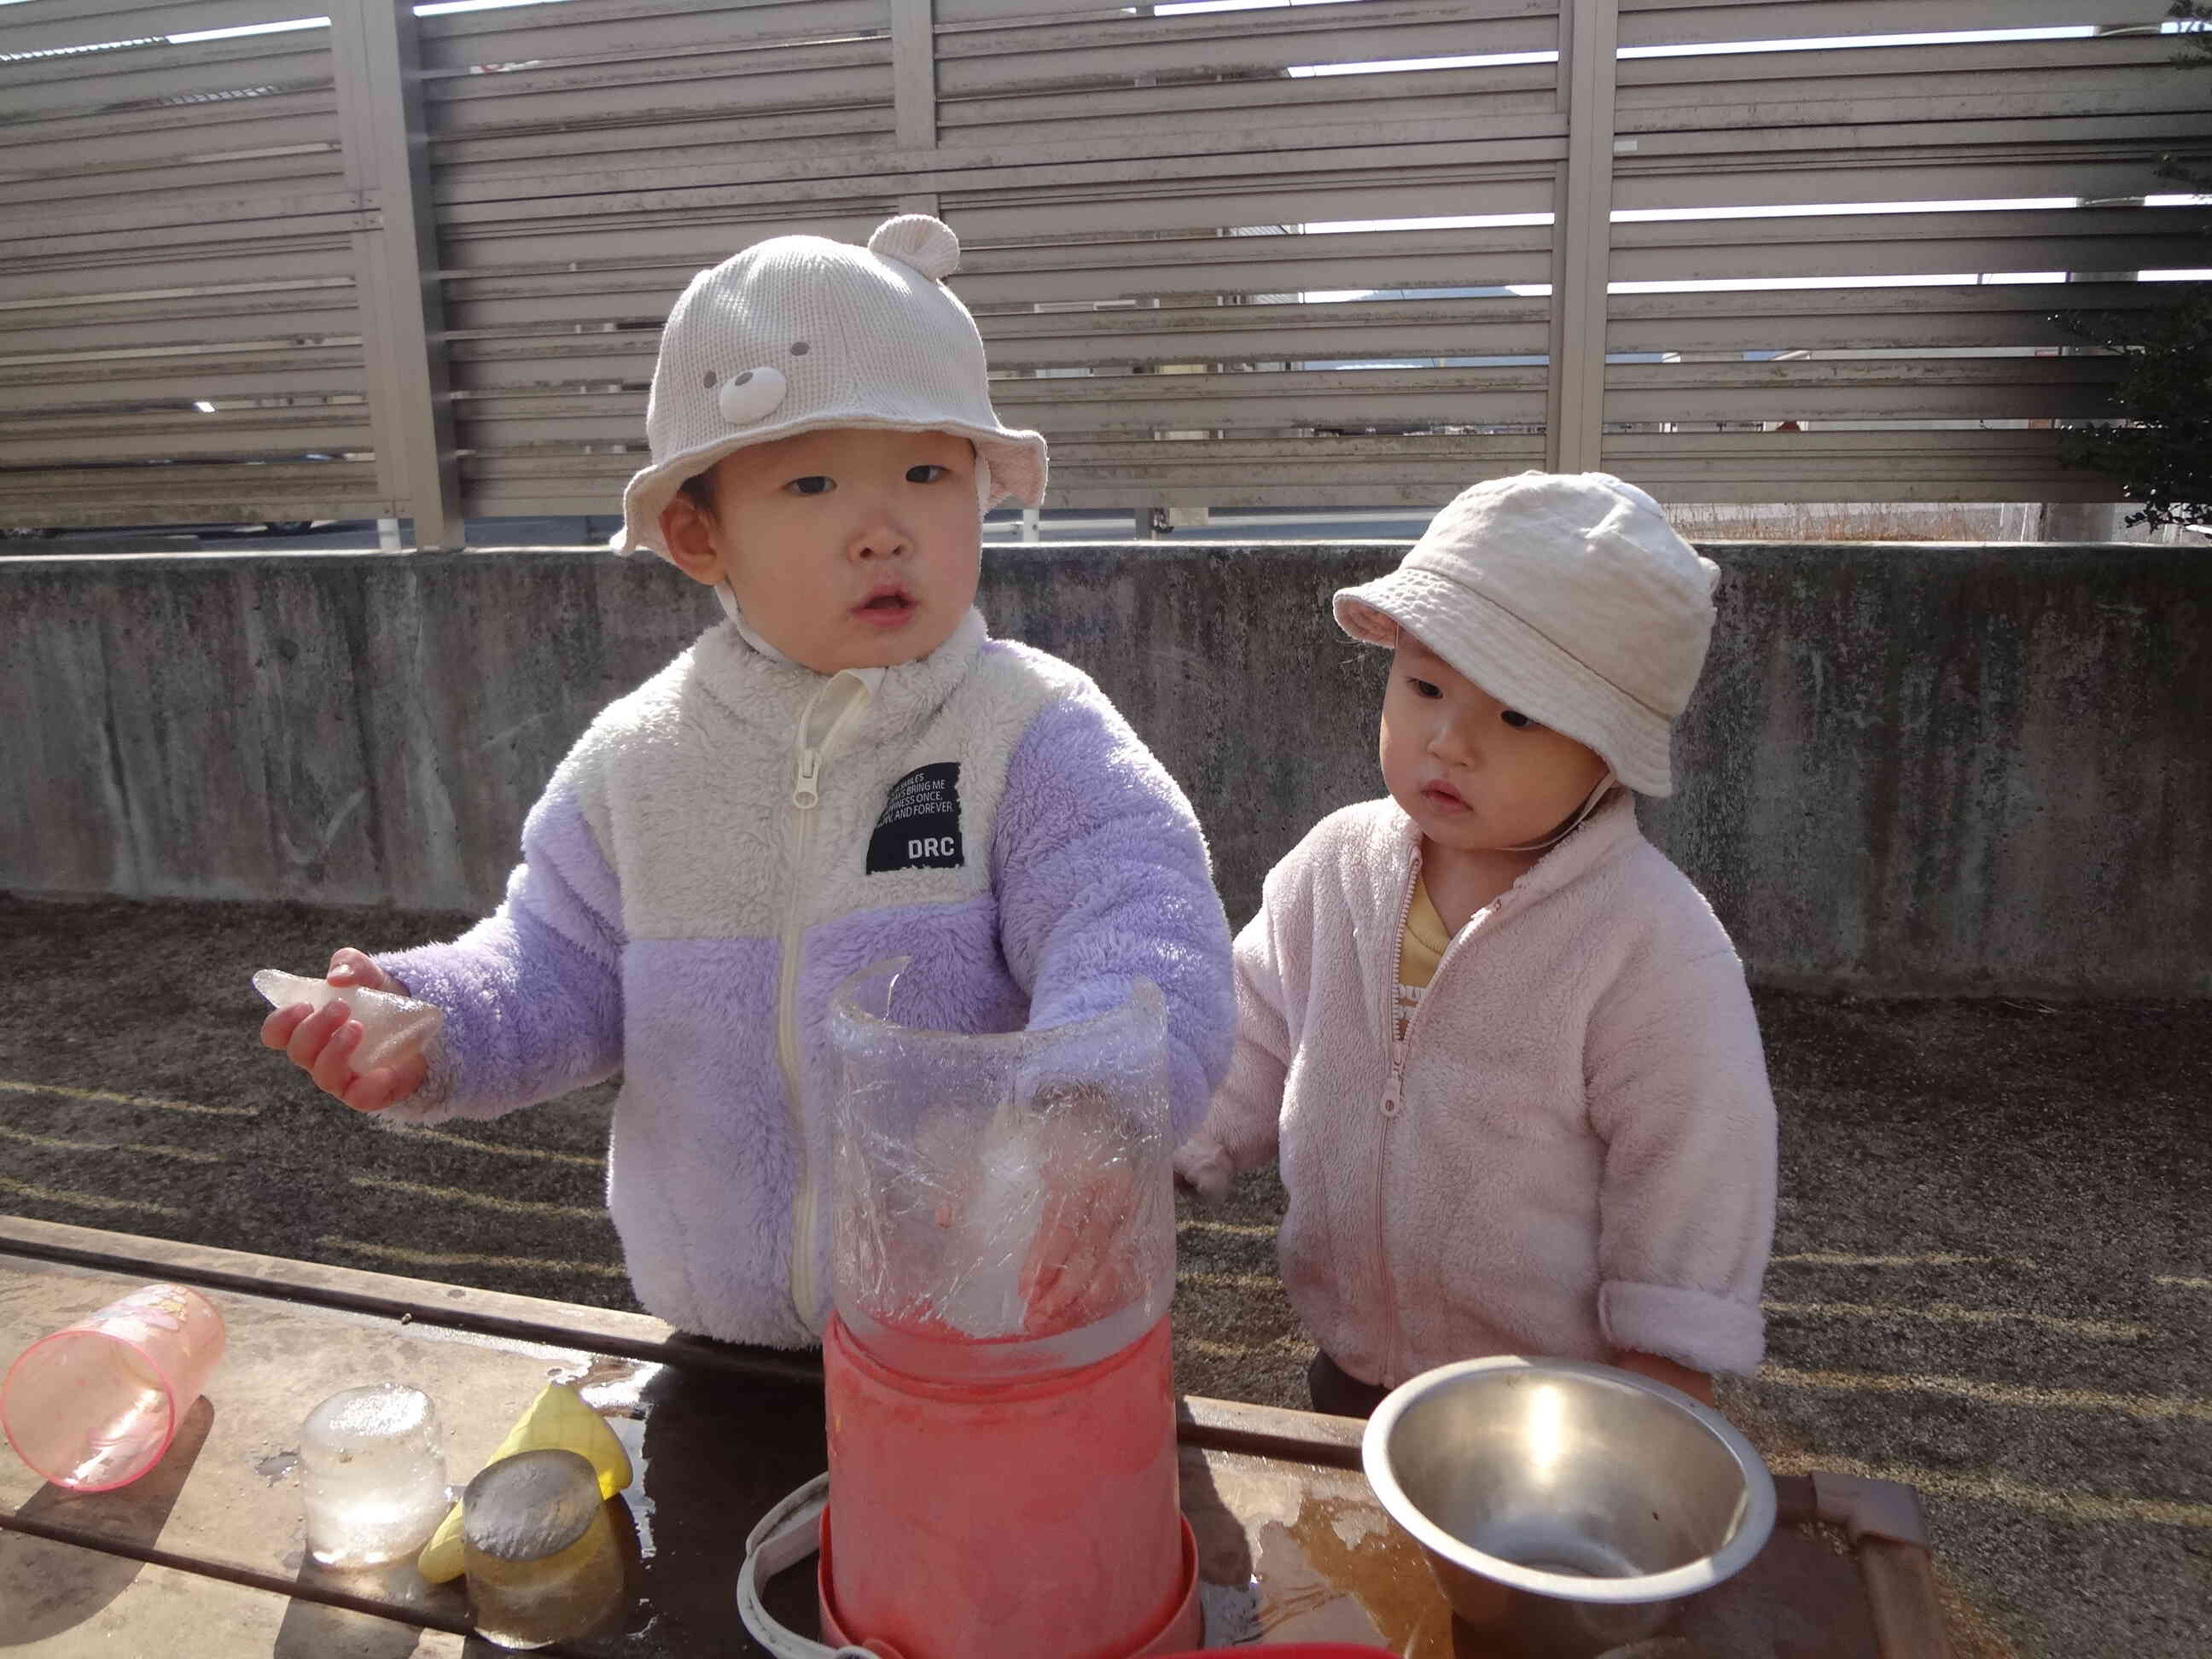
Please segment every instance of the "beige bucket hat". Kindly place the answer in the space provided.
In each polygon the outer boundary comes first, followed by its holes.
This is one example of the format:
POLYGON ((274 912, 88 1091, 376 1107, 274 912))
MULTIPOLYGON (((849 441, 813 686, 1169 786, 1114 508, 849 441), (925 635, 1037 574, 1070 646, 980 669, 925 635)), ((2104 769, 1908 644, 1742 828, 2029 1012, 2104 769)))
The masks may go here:
POLYGON ((1551 474, 1532 471, 1472 485, 1440 512, 1393 574, 1334 595, 1334 618, 1357 641, 1392 647, 1401 628, 1492 696, 1595 750, 1628 787, 1654 797, 1672 793, 1668 738, 1697 682, 1710 644, 1719 568, 1689 547, 1647 493, 1607 473, 1551 474))
POLYGON ((644 547, 663 555, 659 516, 684 482, 739 448, 810 430, 842 427, 948 431, 970 439, 989 470, 983 507, 1010 496, 1030 507, 1041 503, 1047 481, 1047 446, 1041 434, 1005 428, 992 409, 983 344, 970 313, 943 282, 958 265, 959 240, 947 224, 925 215, 904 215, 884 222, 863 246, 799 234, 768 239, 696 275, 672 309, 663 331, 646 416, 652 463, 632 477, 623 494, 624 526, 611 544, 623 554, 644 547))

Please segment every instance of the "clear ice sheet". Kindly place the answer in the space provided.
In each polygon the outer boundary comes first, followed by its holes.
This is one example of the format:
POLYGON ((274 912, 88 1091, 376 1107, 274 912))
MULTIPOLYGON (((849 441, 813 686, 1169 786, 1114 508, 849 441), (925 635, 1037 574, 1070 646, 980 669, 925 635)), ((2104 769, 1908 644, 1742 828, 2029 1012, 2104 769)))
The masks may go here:
POLYGON ((251 977, 253 987, 274 1008, 285 1008, 304 1002, 319 1009, 333 1000, 347 1002, 352 1017, 363 1027, 363 1038, 352 1060, 356 1072, 366 1072, 398 1060, 414 1050, 426 1050, 442 1031, 445 1012, 435 1006, 392 993, 356 987, 333 987, 325 981, 268 968, 258 970, 251 977))

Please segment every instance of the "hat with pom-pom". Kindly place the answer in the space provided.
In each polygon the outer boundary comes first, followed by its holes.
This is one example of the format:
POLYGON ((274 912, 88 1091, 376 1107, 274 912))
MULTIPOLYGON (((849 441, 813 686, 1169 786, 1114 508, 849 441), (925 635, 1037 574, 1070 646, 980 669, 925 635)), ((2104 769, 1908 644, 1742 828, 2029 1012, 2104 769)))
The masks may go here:
POLYGON ((983 345, 972 316, 943 282, 957 267, 961 248, 951 228, 932 216, 908 214, 885 221, 862 247, 817 236, 789 235, 763 240, 694 277, 665 324, 646 416, 652 460, 624 489, 624 526, 611 544, 618 553, 645 547, 665 556, 658 520, 683 483, 738 449, 804 432, 847 427, 952 433, 971 440, 988 471, 983 506, 1010 496, 1030 507, 1042 502, 1047 477, 1046 443, 1040 433, 1006 428, 992 409, 983 345))

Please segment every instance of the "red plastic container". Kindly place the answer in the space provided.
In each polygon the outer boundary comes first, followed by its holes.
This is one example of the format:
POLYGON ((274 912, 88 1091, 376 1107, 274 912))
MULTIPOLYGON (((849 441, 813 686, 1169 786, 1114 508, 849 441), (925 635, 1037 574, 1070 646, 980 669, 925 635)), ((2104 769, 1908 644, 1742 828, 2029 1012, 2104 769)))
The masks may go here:
POLYGON ((967 1382, 915 1376, 882 1364, 834 1317, 823 1339, 831 1498, 821 1566, 824 1626, 840 1639, 888 1644, 907 1659, 1117 1659, 1194 1647, 1201 1637, 1194 1548, 1179 1511, 1169 1323, 1163 1318, 1141 1339, 1096 1363, 1030 1379, 967 1382))

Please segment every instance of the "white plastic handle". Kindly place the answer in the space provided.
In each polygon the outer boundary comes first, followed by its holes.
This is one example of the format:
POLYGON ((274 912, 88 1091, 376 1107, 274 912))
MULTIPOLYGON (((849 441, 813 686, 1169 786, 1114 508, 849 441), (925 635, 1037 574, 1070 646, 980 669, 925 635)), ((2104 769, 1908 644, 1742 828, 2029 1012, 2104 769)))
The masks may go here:
POLYGON ((752 1637, 778 1659, 881 1659, 879 1655, 858 1646, 832 1647, 797 1635, 772 1617, 763 1604, 761 1590, 764 1583, 817 1553, 820 1518, 828 1501, 829 1476, 825 1474, 805 1484, 773 1507, 747 1536, 745 1556, 736 1590, 740 1619, 752 1637))

